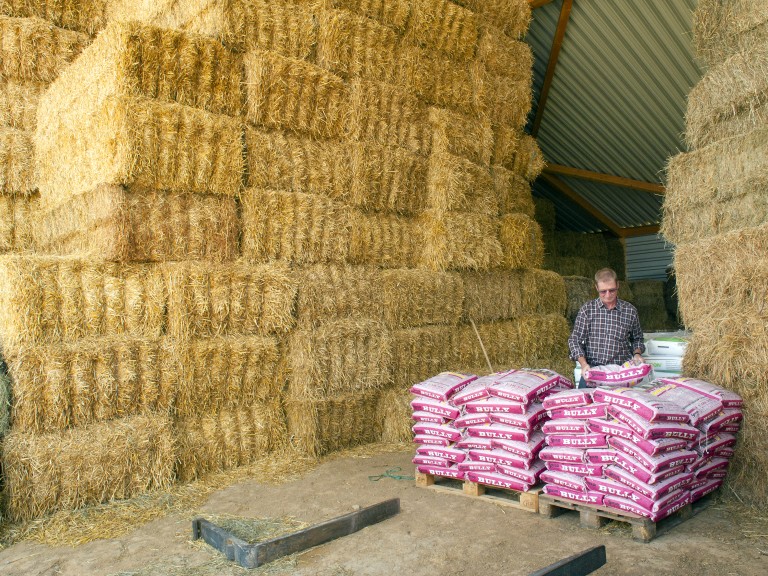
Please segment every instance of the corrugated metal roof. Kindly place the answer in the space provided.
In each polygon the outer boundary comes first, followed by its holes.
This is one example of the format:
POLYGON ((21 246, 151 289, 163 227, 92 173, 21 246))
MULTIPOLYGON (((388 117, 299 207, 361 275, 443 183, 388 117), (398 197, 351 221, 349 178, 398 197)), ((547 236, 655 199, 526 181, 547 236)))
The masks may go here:
MULTIPOLYGON (((691 44, 691 16, 696 0, 575 0, 537 137, 547 162, 649 182, 662 183, 667 159, 685 147, 682 138, 687 95, 703 71, 694 60, 691 44)), ((661 197, 650 193, 573 178, 562 178, 568 185, 621 227, 635 227, 660 222, 661 197)), ((562 1, 558 0, 536 10, 527 39, 534 52, 534 95, 538 102, 562 1)), ((589 231, 582 215, 558 214, 558 226, 572 230, 589 231)), ((536 195, 546 196, 542 183, 536 182, 536 195)), ((537 113, 535 104, 530 118, 537 113)))

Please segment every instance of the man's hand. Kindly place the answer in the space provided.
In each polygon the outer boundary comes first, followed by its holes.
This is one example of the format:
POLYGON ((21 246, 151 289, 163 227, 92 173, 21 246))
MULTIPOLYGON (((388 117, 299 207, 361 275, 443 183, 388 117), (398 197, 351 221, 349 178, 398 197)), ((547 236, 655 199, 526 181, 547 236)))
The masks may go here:
POLYGON ((632 361, 634 365, 640 365, 644 363, 644 360, 640 353, 635 353, 632 361))

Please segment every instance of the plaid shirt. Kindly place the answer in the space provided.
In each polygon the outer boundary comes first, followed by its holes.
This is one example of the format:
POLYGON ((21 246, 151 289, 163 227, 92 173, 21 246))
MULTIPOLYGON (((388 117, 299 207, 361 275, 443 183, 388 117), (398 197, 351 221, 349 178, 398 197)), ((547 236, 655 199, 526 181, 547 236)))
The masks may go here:
POLYGON ((608 310, 600 299, 596 298, 585 303, 578 312, 573 329, 568 341, 571 359, 576 360, 583 355, 590 366, 597 366, 609 364, 621 364, 631 359, 635 350, 645 351, 642 332, 636 308, 628 302, 618 299, 615 308, 608 310))

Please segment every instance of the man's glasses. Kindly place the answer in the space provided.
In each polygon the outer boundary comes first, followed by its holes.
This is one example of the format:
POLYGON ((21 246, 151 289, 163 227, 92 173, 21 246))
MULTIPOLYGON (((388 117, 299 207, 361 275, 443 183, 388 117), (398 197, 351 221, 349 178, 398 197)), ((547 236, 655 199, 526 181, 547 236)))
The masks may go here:
POLYGON ((613 294, 617 292, 618 290, 618 288, 612 288, 614 289, 598 290, 598 292, 600 295, 613 294))

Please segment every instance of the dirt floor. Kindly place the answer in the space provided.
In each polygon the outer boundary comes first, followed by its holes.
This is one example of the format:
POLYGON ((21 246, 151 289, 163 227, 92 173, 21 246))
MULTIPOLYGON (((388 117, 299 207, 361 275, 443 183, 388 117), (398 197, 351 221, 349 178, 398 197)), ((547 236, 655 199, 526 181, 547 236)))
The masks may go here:
POLYGON ((398 466, 407 474, 412 474, 411 453, 400 451, 362 457, 349 457, 328 461, 298 479, 275 487, 248 480, 213 493, 199 511, 205 514, 297 520, 311 525, 390 498, 401 498, 401 512, 397 516, 340 539, 250 572, 233 566, 205 544, 190 541, 191 515, 174 513, 146 524, 116 539, 98 540, 76 547, 52 547, 26 540, 0 551, 0 574, 7 576, 59 575, 63 576, 130 575, 184 576, 189 575, 291 574, 324 576, 401 575, 522 575, 598 544, 606 545, 608 562, 596 575, 768 575, 768 522, 731 505, 716 504, 648 544, 633 541, 626 525, 614 523, 598 530, 582 529, 574 512, 553 519, 480 500, 417 487, 412 480, 385 478, 375 481, 368 478, 398 466))

